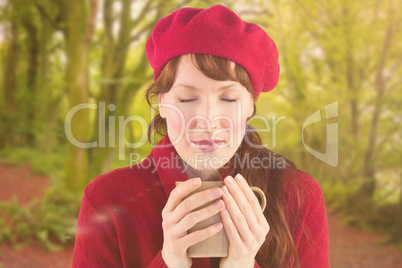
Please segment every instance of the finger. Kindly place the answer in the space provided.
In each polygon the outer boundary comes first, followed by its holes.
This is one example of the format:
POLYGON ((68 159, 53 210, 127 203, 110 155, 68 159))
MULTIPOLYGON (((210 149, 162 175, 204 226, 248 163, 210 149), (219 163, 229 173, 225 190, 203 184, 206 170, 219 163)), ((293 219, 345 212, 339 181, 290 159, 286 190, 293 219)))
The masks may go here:
POLYGON ((211 204, 206 207, 188 214, 179 222, 178 223, 173 225, 172 229, 172 233, 171 233, 174 238, 180 238, 187 234, 187 231, 196 225, 196 224, 213 216, 223 209, 224 205, 224 203, 220 198, 219 200, 211 204))
MULTIPOLYGON (((235 213, 241 213, 243 214, 246 221, 249 228, 249 230, 255 231, 259 228, 256 216, 255 215, 254 211, 251 205, 245 196, 242 190, 237 183, 231 176, 229 176, 225 179, 225 183, 231 195, 235 201, 237 205, 240 212, 235 211, 237 212, 235 213)), ((241 221, 236 221, 235 219, 235 225, 237 222, 241 223, 241 221)), ((238 218, 242 218, 239 215, 238 218)), ((248 184, 247 187, 249 187, 248 184)))
POLYGON ((224 228, 230 244, 234 246, 235 245, 241 245, 243 242, 235 225, 227 208, 227 206, 225 203, 225 207, 220 211, 220 215, 222 219, 223 226, 224 228))
POLYGON ((222 193, 223 193, 221 189, 218 187, 213 187, 215 188, 205 190, 191 195, 191 196, 182 201, 175 209, 172 213, 172 217, 178 220, 175 222, 177 222, 182 219, 188 214, 198 208, 207 204, 212 203, 212 201, 216 200, 221 197, 222 193))
POLYGON ((221 223, 216 223, 212 225, 211 225, 206 228, 191 233, 178 240, 178 242, 182 247, 187 248, 210 237, 221 231, 223 226, 221 223))
POLYGON ((261 206, 256 196, 252 190, 243 176, 240 173, 236 175, 235 179, 239 187, 242 191, 252 208, 255 216, 258 222, 258 223, 262 223, 266 221, 266 220, 261 209, 261 206))
MULTIPOLYGON (((244 243, 248 243, 252 241, 253 235, 250 230, 250 228, 246 219, 246 216, 242 213, 232 195, 228 190, 226 186, 222 187, 224 193, 222 197, 225 203, 225 205, 235 226, 235 227, 241 238, 241 239, 244 243)), ((251 207, 248 209, 251 210, 251 207)))
POLYGON ((167 212, 172 212, 182 201, 186 196, 196 189, 201 186, 201 179, 199 178, 195 178, 191 180, 188 180, 180 184, 172 190, 169 197, 164 209, 167 212))

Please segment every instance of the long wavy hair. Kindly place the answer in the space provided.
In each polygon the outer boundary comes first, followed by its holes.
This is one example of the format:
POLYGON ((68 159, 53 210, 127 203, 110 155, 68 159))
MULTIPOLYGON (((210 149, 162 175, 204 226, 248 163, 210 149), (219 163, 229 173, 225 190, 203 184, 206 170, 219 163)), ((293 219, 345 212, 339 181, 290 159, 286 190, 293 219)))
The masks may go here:
MULTIPOLYGON (((242 165, 235 166, 230 175, 234 176, 238 173, 242 174, 247 181, 249 185, 256 186, 263 190, 267 199, 267 207, 263 213, 271 227, 264 242, 256 256, 256 260, 260 266, 273 268, 282 267, 289 267, 290 263, 294 263, 294 267, 300 267, 299 260, 293 238, 295 228, 300 222, 300 197, 296 182, 296 210, 286 209, 288 188, 286 186, 289 180, 295 182, 294 172, 296 168, 295 164, 286 158, 263 147, 260 136, 248 123, 245 136, 248 141, 243 140, 231 161, 235 159, 242 161, 256 158, 260 159, 275 158, 270 162, 283 163, 282 168, 272 167, 268 168, 252 168, 242 165), (250 143, 261 146, 251 146, 250 143)), ((200 71, 209 78, 219 81, 236 81, 245 87, 255 100, 255 92, 248 74, 242 66, 235 64, 234 69, 231 61, 221 57, 205 54, 192 54, 191 59, 200 71)), ((156 80, 146 91, 145 96, 148 103, 152 108, 151 103, 161 94, 169 91, 174 83, 181 56, 177 56, 169 61, 164 67, 156 80)), ((153 118, 148 131, 148 140, 154 144, 151 140, 151 134, 155 131, 163 137, 167 130, 165 119, 161 117, 157 110, 157 115, 153 118)), ((256 107, 254 103, 254 112, 250 118, 256 114, 256 107)))

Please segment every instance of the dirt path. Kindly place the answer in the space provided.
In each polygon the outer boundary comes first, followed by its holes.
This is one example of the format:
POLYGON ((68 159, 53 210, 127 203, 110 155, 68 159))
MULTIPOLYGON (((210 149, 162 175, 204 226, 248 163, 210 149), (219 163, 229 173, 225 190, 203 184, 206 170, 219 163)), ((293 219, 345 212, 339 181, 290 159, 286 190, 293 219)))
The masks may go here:
MULTIPOLYGON (((40 197, 46 190, 50 183, 49 178, 33 174, 29 165, 19 166, 5 166, 0 164, 0 201, 11 200, 13 196, 17 197, 19 204, 25 204, 35 197, 40 197)), ((35 245, 18 250, 14 250, 8 245, 4 244, 0 244, 0 268, 32 268, 41 267, 45 268, 49 267, 60 268, 72 267, 72 256, 73 248, 68 248, 59 252, 49 253, 39 246, 35 245)))
MULTIPOLYGON (((361 231, 343 225, 337 215, 327 213, 328 220, 330 241, 331 268, 358 268, 362 267, 367 268, 402 268, 402 255, 392 246, 379 247, 375 244, 384 239, 384 235, 378 233, 361 231)), ((0 268, 32 268, 41 267, 64 268, 71 267, 72 263, 72 256, 73 248, 67 248, 62 251, 53 253, 49 253, 37 246, 32 246, 18 250, 12 250, 10 246, 4 244, 0 246, 0 268)), ((9 200, 16 194, 21 204, 27 203, 32 197, 39 197, 49 185, 49 179, 42 176, 33 175, 28 165, 21 167, 9 167, 0 165, 0 201, 9 200)))
POLYGON ((72 267, 72 255, 73 249, 71 248, 65 249, 62 251, 50 253, 43 249, 38 246, 32 246, 18 250, 12 250, 9 246, 5 245, 0 245, 0 267, 4 268, 63 268, 72 267))
POLYGON ((402 268, 402 255, 393 245, 381 246, 376 245, 387 236, 376 232, 368 232, 354 229, 354 228, 343 225, 338 216, 327 213, 329 227, 331 266, 333 268, 364 268, 402 268))

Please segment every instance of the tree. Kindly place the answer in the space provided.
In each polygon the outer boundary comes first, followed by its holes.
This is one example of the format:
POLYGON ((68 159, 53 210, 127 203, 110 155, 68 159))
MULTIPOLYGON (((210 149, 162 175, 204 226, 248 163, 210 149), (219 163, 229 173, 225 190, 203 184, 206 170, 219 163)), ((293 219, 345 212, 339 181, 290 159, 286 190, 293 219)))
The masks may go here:
MULTIPOLYGON (((70 109, 89 101, 88 94, 89 81, 88 68, 88 58, 90 42, 92 37, 94 22, 98 1, 96 0, 91 0, 89 7, 87 1, 77 0, 68 0, 67 7, 68 16, 67 21, 67 44, 66 49, 68 61, 67 66, 68 96, 70 109)), ((67 144, 65 183, 70 190, 77 191, 81 191, 86 184, 88 176, 88 149, 81 146, 77 146, 73 144, 68 139, 67 144)), ((77 140, 87 144, 90 140, 90 115, 88 109, 83 109, 79 114, 75 116, 70 128, 72 133, 77 140)))

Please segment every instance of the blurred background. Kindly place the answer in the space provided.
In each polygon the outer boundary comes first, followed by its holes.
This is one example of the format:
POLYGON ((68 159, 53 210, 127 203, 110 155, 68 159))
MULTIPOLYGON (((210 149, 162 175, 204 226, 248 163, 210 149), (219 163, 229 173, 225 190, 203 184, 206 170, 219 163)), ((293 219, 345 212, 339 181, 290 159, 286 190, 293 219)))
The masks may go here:
MULTIPOLYGON (((114 169, 131 165, 130 153, 145 157, 153 148, 146 140, 146 125, 154 115, 144 99, 144 91, 152 82, 152 71, 145 54, 145 43, 156 21, 183 6, 207 8, 215 4, 223 4, 237 13, 243 20, 259 24, 277 44, 281 69, 279 84, 272 92, 261 95, 257 103, 257 115, 268 119, 271 130, 261 134, 268 148, 294 161, 298 168, 309 173, 321 184, 326 201, 330 236, 331 267, 402 267, 402 23, 402 4, 395 0, 263 0, 220 1, 122 0, 0 0, 0 267, 71 267, 71 263, 77 219, 84 187, 99 175, 114 169), (92 144, 91 148, 80 148, 79 142, 92 144), (123 121, 133 115, 138 115, 134 119, 123 121)), ((251 124, 257 128, 265 127, 263 120, 251 120, 251 124)))

